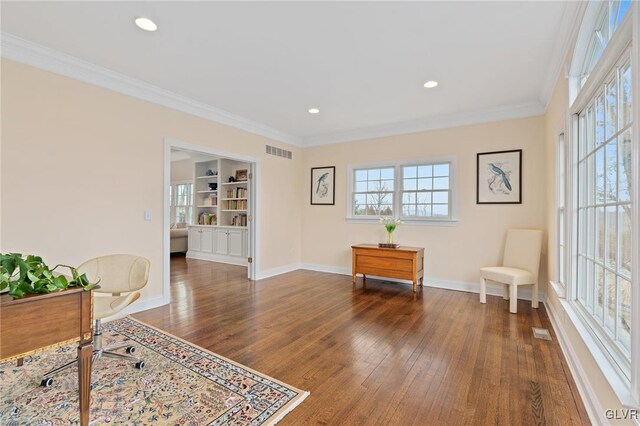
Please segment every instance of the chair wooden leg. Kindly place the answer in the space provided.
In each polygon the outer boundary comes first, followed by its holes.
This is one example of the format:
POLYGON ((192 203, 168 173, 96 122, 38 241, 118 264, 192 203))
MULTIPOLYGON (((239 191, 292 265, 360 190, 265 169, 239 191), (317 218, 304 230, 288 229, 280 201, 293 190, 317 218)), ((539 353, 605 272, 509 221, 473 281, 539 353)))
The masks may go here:
POLYGON ((538 284, 537 281, 536 281, 533 286, 532 295, 532 308, 538 308, 539 304, 538 284))
POLYGON ((481 277, 480 282, 480 303, 486 303, 486 281, 485 279, 481 277))
POLYGON ((516 312, 517 314, 517 286, 515 285, 510 285, 510 312, 515 314, 516 312))
POLYGON ((503 284, 503 299, 505 300, 509 300, 509 285, 507 284, 503 284))

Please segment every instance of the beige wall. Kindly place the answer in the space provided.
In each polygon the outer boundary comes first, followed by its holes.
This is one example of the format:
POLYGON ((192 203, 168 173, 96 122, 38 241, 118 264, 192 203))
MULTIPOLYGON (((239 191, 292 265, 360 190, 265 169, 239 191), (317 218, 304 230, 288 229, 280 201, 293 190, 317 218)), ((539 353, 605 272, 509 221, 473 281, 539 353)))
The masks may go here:
POLYGON ((1 81, 2 137, 1 218, 3 229, 0 250, 39 253, 50 263, 64 262, 75 265, 90 257, 119 252, 133 253, 148 257, 152 263, 150 283, 142 292, 145 299, 155 298, 162 295, 163 137, 260 158, 261 165, 260 188, 262 193, 261 244, 259 248, 260 271, 300 262, 301 155, 300 150, 265 138, 54 74, 3 59, 1 81), (292 150, 294 161, 264 154, 266 143, 292 150), (143 221, 143 209, 152 209, 153 221, 143 221), (282 238, 284 229, 288 238, 282 238))
POLYGON ((171 163, 171 174, 170 178, 171 182, 188 181, 193 181, 193 164, 192 160, 188 159, 173 161, 171 163))
MULTIPOLYGON (((479 267, 500 264, 506 230, 513 227, 546 228, 545 141, 543 117, 536 117, 481 124, 364 141, 315 147, 304 151, 305 187, 303 217, 303 238, 302 259, 303 263, 350 269, 350 245, 358 243, 376 243, 385 240, 385 229, 379 224, 355 224, 346 222, 347 184, 347 166, 351 163, 381 162, 391 160, 405 160, 434 157, 455 156, 458 162, 457 181, 458 223, 454 226, 423 226, 403 224, 395 232, 394 239, 402 245, 426 247, 425 265, 427 281, 434 279, 467 283, 479 286, 479 267), (519 205, 476 205, 476 152, 523 149, 523 203, 519 205), (308 184, 311 167, 336 165, 336 206, 313 206, 309 204, 310 189, 308 184)), ((543 261, 541 283, 546 282, 545 266, 543 261)))

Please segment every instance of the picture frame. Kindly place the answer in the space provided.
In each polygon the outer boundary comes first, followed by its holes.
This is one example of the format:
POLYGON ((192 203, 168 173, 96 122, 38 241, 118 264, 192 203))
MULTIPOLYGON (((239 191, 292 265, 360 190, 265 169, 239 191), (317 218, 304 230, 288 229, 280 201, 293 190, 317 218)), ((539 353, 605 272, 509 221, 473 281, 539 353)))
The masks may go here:
POLYGON ((310 201, 311 205, 335 205, 335 166, 328 166, 324 167, 315 167, 311 168, 311 188, 310 201))
POLYGON ((522 204, 522 149, 500 151, 477 153, 477 159, 476 204, 522 204))
POLYGON ((235 173, 235 180, 236 182, 241 181, 246 181, 248 177, 248 169, 237 169, 235 173))

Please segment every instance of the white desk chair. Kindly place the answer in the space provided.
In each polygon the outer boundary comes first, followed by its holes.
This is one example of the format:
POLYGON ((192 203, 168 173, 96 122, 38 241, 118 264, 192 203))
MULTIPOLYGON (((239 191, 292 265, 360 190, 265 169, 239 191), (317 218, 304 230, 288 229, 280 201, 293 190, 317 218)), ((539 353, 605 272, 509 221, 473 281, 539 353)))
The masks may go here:
MULTIPOLYGON (((106 293, 111 296, 93 298, 93 316, 95 320, 93 343, 93 354, 92 359, 95 363, 101 356, 119 359, 124 359, 135 362, 135 367, 139 369, 144 368, 144 361, 132 355, 136 349, 129 342, 125 342, 108 347, 102 347, 102 339, 101 320, 116 314, 120 312, 140 297, 139 290, 147 284, 149 276, 150 261, 145 258, 126 254, 117 254, 104 256, 92 259, 85 262, 76 269, 81 274, 85 273, 91 282, 99 281, 99 288, 94 289, 94 294, 106 293), (126 354, 114 352, 114 350, 126 347, 126 354)), ((52 385, 53 381, 51 377, 77 364, 77 359, 46 373, 41 383, 45 388, 52 385)))
POLYGON ((523 285, 533 285, 532 298, 532 308, 538 308, 538 280, 539 266, 542 242, 542 230, 517 229, 508 229, 503 259, 503 266, 495 267, 484 267, 480 269, 480 303, 486 303, 486 279, 503 284, 503 298, 510 301, 510 313, 517 313, 517 287, 523 285))

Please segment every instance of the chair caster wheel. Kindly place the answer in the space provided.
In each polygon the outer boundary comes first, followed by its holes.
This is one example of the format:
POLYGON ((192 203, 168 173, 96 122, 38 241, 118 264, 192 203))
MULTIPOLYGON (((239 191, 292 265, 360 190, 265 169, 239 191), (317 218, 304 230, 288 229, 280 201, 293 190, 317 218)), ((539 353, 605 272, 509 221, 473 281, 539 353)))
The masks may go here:
POLYGON ((128 354, 132 354, 135 353, 136 350, 134 346, 128 346, 126 349, 126 353, 128 354))
POLYGON ((53 383, 53 379, 49 377, 45 378, 41 381, 41 386, 47 388, 51 387, 53 383))
POLYGON ((145 365, 144 361, 138 361, 140 362, 136 362, 135 367, 135 368, 139 369, 143 369, 145 366, 145 365))

